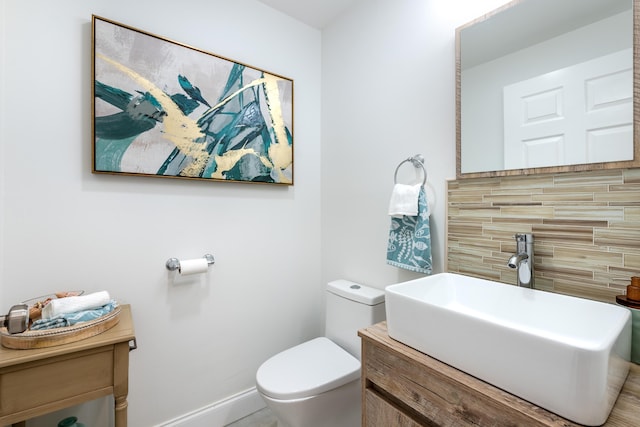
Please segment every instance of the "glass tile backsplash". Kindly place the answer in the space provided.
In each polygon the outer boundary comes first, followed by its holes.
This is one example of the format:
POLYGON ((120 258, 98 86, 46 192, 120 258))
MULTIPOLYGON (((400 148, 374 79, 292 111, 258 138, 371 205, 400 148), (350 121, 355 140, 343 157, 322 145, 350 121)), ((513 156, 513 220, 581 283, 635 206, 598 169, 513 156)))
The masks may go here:
POLYGON ((507 267, 507 260, 515 250, 514 233, 534 233, 535 288, 608 302, 615 302, 615 296, 623 294, 631 276, 640 275, 640 169, 628 169, 541 175, 453 180, 448 181, 447 226, 447 271, 516 284, 516 272, 507 267))

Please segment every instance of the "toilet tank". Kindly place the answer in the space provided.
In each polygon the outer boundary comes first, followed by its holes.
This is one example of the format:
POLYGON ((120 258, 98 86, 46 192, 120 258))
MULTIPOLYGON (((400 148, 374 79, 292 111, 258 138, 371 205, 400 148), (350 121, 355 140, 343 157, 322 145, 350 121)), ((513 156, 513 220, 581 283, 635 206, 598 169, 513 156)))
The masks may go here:
POLYGON ((361 352, 361 346, 360 339, 357 334, 358 330, 379 322, 385 320, 384 290, 373 288, 346 280, 335 280, 327 284, 326 305, 325 336, 360 360, 361 352))

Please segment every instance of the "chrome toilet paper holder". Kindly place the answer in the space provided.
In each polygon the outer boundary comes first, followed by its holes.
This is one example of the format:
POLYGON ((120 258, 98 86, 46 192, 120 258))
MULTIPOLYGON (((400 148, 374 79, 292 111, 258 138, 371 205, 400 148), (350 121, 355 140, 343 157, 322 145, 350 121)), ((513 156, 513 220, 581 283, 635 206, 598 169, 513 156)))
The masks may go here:
MULTIPOLYGON (((177 258, 171 258, 166 261, 165 267, 170 271, 174 271, 179 270, 180 266, 180 260, 177 258)), ((206 254, 202 256, 207 262, 209 266, 213 265, 215 262, 214 256, 211 254, 206 254)))

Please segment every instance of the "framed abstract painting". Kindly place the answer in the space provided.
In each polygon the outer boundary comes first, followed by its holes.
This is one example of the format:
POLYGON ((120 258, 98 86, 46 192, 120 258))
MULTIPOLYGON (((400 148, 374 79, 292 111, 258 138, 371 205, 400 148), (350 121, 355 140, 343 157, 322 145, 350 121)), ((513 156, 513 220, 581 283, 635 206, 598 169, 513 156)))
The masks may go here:
POLYGON ((93 41, 93 149, 93 173, 101 173, 194 179, 230 182, 254 182, 293 185, 293 80, 93 15, 92 19, 93 41))

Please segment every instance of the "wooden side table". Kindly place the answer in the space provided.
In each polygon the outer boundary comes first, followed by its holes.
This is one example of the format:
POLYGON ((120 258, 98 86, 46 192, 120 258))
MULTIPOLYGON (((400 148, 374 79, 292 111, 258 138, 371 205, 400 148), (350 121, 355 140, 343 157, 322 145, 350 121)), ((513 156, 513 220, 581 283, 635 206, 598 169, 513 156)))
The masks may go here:
POLYGON ((119 323, 99 335, 68 344, 40 349, 16 350, 0 347, 0 426, 10 424, 16 427, 26 426, 25 420, 98 398, 110 395, 114 395, 115 427, 127 427, 128 366, 130 350, 135 349, 135 337, 130 305, 122 305, 119 323))

